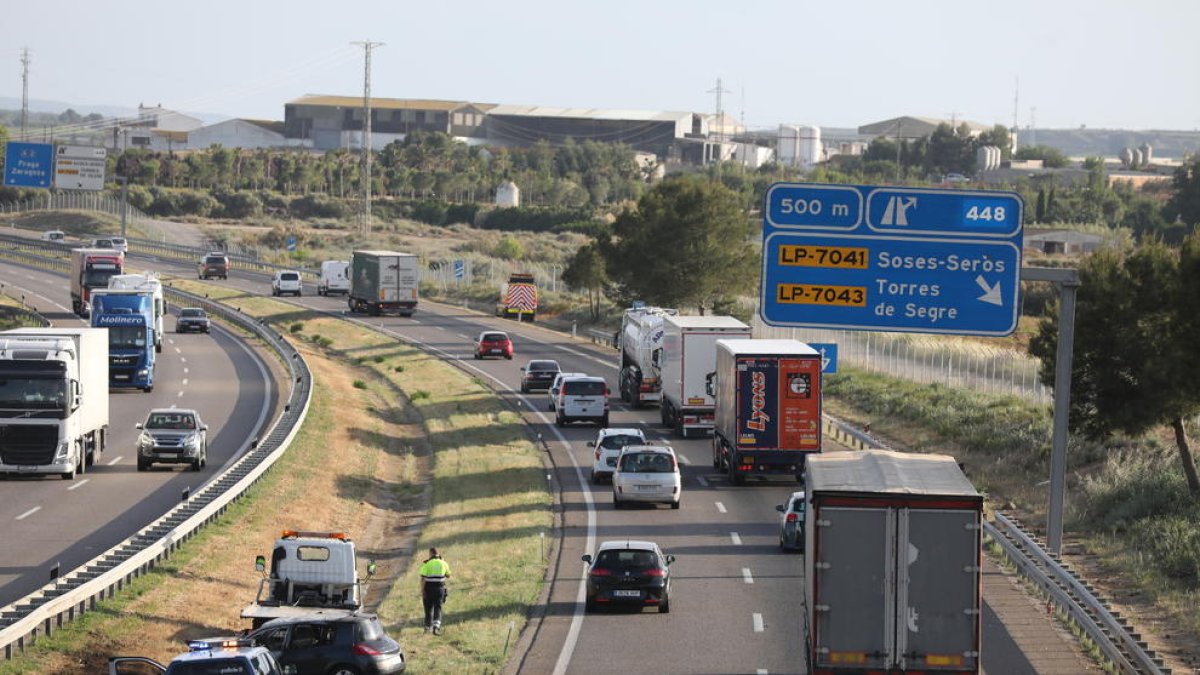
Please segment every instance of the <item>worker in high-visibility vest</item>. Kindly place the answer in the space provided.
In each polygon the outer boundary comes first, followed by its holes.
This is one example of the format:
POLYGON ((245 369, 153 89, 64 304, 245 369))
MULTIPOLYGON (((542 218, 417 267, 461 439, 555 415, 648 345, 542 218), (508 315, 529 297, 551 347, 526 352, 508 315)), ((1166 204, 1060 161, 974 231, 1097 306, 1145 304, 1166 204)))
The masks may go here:
POLYGON ((441 635, 442 606, 446 598, 446 584, 451 574, 449 565, 444 561, 436 548, 429 548, 429 556, 421 566, 419 571, 424 611, 424 628, 427 633, 432 630, 435 635, 441 635))

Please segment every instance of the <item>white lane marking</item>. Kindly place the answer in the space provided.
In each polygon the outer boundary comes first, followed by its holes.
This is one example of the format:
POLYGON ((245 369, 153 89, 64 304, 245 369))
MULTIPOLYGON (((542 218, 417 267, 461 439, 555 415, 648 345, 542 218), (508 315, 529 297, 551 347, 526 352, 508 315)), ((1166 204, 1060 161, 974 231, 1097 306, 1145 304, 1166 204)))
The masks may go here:
POLYGON ((120 462, 123 458, 123 456, 117 456, 112 460, 106 463, 107 466, 112 466, 120 462))
POLYGON ((743 579, 746 584, 753 584, 754 580, 752 576, 750 568, 742 568, 742 573, 743 579))
POLYGON ((32 281, 36 281, 35 277, 32 275, 28 275, 27 273, 26 277, 27 279, 32 281))
POLYGON ((264 394, 258 418, 254 425, 253 430, 242 444, 218 470, 213 474, 214 478, 222 473, 231 465, 236 462, 251 445, 262 428, 269 411, 273 387, 271 378, 257 353, 250 349, 248 345, 221 326, 217 326, 217 330, 226 337, 233 338, 235 344, 251 357, 251 359, 259 370, 264 382, 264 394))
POLYGON ((728 512, 725 506, 722 502, 718 501, 714 503, 718 511, 723 514, 728 512))
POLYGON ((182 353, 182 352, 181 348, 177 347, 175 347, 175 351, 180 354, 182 353))
POLYGON ((706 478, 702 476, 698 476, 697 479, 698 483, 702 486, 706 487, 710 486, 706 478))
POLYGON ((464 339, 471 339, 468 335, 460 333, 459 333, 454 334, 464 339))
POLYGON ((182 385, 187 385, 188 383, 188 378, 183 378, 182 383, 182 385))
MULTIPOLYGON (((184 391, 180 391, 177 393, 177 397, 181 397, 184 395, 184 391)), ((174 407, 173 405, 172 407, 174 407)))
POLYGON ((177 408, 177 404, 173 404, 169 407, 172 409, 173 409, 177 408))
POLYGON ((168 342, 170 345, 174 345, 175 343, 174 339, 168 338, 168 342))
POLYGON ((412 319, 411 322, 411 323, 416 324, 421 324, 422 322, 416 319, 412 319))
POLYGON ((189 372, 189 368, 185 366, 183 370, 184 374, 188 374, 189 372))
POLYGON ((764 626, 762 614, 758 613, 754 613, 752 616, 753 626, 754 632, 759 633, 764 632, 764 626))
POLYGON ((742 545, 742 540, 737 532, 731 532, 730 535, 733 545, 738 546, 742 545))
POLYGON ((187 361, 188 360, 184 357, 181 357, 180 359, 181 363, 186 363, 187 361))
POLYGON ((90 481, 90 479, 82 479, 82 480, 75 482, 75 484, 68 488, 67 487, 68 491, 73 491, 78 488, 82 486, 90 481))
POLYGON ((762 668, 756 670, 756 675, 769 675, 768 669, 762 668))
POLYGON ((690 466, 691 462, 687 457, 679 453, 677 456, 679 463, 685 466, 690 466))
POLYGON ((22 520, 38 511, 43 507, 39 506, 36 506, 23 513, 15 518, 17 520, 22 520))

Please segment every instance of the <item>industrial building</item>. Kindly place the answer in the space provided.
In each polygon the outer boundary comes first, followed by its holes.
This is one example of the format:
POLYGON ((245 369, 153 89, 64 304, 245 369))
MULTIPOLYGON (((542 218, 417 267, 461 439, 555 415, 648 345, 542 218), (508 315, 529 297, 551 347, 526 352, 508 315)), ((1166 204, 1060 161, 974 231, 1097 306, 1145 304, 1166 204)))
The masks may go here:
POLYGON ((570 138, 579 143, 587 140, 609 143, 623 143, 637 150, 652 153, 660 157, 678 157, 679 151, 678 142, 690 134, 706 135, 703 117, 689 112, 580 108, 562 108, 538 106, 498 105, 488 110, 484 121, 485 129, 484 137, 489 144, 517 146, 527 146, 543 140, 558 146, 570 138))
MULTIPOLYGON (((440 100, 371 98, 371 147, 379 150, 415 131, 441 132, 459 138, 480 138, 485 116, 492 105, 440 100)), ((355 149, 360 147, 364 122, 362 97, 306 95, 285 104, 284 138, 308 140, 314 150, 355 149)))
POLYGON ((863 125, 858 128, 858 133, 864 136, 915 139, 930 135, 942 124, 947 124, 956 129, 964 124, 969 128, 971 137, 977 136, 986 131, 991 130, 991 126, 968 120, 951 120, 936 118, 909 116, 899 117, 863 125))

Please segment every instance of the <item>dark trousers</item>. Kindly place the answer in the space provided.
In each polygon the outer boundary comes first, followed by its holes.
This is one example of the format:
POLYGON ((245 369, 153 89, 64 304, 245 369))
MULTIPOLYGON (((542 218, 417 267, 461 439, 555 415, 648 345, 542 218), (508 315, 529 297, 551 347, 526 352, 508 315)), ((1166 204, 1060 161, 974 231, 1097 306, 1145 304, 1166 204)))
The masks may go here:
POLYGON ((424 622, 424 627, 429 628, 435 625, 440 626, 442 619, 442 606, 445 600, 446 592, 445 584, 435 583, 426 583, 423 590, 424 622))

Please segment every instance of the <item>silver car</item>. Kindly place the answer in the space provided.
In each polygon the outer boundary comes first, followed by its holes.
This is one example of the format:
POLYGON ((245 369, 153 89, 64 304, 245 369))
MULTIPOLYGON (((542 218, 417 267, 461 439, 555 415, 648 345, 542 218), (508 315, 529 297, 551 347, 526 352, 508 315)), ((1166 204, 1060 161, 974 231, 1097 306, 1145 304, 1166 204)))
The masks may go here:
POLYGON ((779 543, 782 550, 798 550, 803 552, 805 548, 805 491, 798 491, 791 494, 786 503, 776 506, 776 510, 780 512, 780 522, 779 543))
POLYGON ((136 428, 142 431, 137 442, 137 471, 145 471, 155 463, 188 464, 193 471, 200 471, 207 463, 207 427, 195 410, 187 409, 166 408, 151 410, 145 422, 136 424, 136 428))

